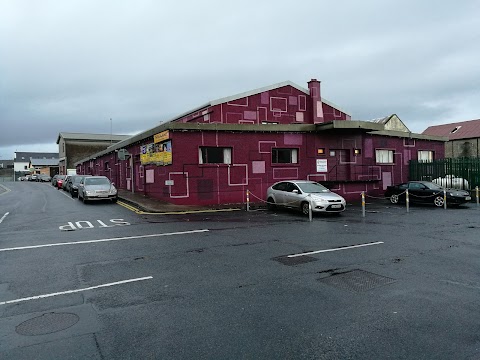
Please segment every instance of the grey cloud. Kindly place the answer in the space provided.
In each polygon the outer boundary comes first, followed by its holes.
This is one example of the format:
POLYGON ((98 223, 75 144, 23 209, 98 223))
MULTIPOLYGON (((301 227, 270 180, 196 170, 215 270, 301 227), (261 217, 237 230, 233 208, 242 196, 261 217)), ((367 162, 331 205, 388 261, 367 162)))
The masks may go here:
POLYGON ((458 3, 439 1, 434 4, 410 0, 396 3, 377 0, 332 2, 324 0, 263 2, 248 0, 236 5, 223 1, 109 1, 47 1, 5 0, 0 3, 0 121, 5 128, 0 133, 0 154, 5 155, 1 148, 9 146, 21 147, 39 143, 52 144, 60 131, 104 133, 110 130, 109 118, 113 118, 113 132, 130 133, 146 129, 207 101, 290 79, 303 87, 312 76, 322 80, 322 95, 352 112, 355 119, 369 119, 395 113, 413 130, 420 132, 434 123, 461 121, 480 117, 477 101, 480 70, 478 65, 480 32, 476 15, 480 1, 469 0, 458 3))

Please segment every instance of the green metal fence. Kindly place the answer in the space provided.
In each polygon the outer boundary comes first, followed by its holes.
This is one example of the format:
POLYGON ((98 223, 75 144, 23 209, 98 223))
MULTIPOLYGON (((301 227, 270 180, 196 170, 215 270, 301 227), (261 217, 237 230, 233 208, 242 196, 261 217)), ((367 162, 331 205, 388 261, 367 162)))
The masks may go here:
POLYGON ((415 160, 411 160, 409 163, 409 180, 421 180, 432 181, 434 180, 444 186, 448 187, 461 188, 470 190, 478 186, 480 187, 480 159, 476 158, 449 158, 447 159, 442 159, 431 162, 423 162, 415 160))

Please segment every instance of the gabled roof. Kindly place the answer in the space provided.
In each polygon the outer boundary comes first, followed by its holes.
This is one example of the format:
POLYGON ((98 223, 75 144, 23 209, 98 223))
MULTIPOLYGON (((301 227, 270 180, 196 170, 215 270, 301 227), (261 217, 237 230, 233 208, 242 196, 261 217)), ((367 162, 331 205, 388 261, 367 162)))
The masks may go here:
POLYGON ((473 120, 461 122, 438 125, 429 127, 423 131, 423 134, 430 135, 442 136, 447 137, 451 140, 465 139, 474 138, 480 138, 480 119, 476 119, 478 120, 473 120))
POLYGON ((59 161, 58 157, 53 159, 37 158, 31 158, 30 160, 30 164, 33 166, 57 166, 59 165, 59 161))
POLYGON ((58 160, 59 156, 59 153, 51 153, 31 152, 15 152, 15 157, 14 161, 17 162, 29 162, 31 158, 39 158, 52 159, 54 158, 58 160))
MULTIPOLYGON (((278 83, 263 87, 251 90, 246 92, 240 93, 230 96, 213 100, 200 106, 196 107, 173 118, 164 122, 173 122, 193 113, 206 108, 250 96, 262 93, 263 92, 272 90, 287 86, 291 86, 296 89, 308 95, 309 95, 309 90, 302 87, 290 81, 283 81, 285 82, 278 83)), ((326 99, 322 98, 321 100, 328 105, 333 107, 338 110, 350 116, 351 116, 351 113, 326 99)))
POLYGON ((400 131, 411 132, 408 128, 403 122, 396 114, 393 114, 388 116, 380 118, 373 119, 368 121, 376 123, 381 124, 383 124, 385 128, 385 130, 400 131))
POLYGON ((57 145, 61 138, 68 140, 75 140, 98 141, 110 141, 112 140, 117 142, 125 139, 131 136, 129 135, 104 134, 77 133, 60 132, 57 138, 57 145))

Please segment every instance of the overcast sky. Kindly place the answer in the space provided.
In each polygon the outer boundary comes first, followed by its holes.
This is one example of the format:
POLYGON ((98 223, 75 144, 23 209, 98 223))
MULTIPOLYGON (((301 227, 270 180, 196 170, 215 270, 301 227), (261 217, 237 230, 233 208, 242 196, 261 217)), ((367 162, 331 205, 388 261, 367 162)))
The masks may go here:
POLYGON ((306 88, 308 79, 316 78, 322 81, 322 96, 350 112, 353 120, 367 120, 396 113, 411 131, 420 133, 431 125, 476 119, 480 119, 480 0, 445 1, 331 0, 276 1, 246 0, 235 2, 220 0, 49 0, 0 0, 0 160, 12 159, 15 151, 59 151, 56 142, 59 132, 111 133, 132 134, 151 128, 172 117, 211 100, 288 80, 306 88))

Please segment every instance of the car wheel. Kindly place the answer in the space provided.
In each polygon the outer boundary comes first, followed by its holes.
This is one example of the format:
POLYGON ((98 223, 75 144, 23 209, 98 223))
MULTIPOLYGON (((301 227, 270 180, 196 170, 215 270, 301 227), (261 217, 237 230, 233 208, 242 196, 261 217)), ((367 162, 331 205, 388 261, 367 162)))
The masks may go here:
POLYGON ((390 196, 390 202, 393 204, 398 204, 399 200, 399 196, 396 194, 394 194, 390 196))
POLYGON ((118 199, 119 198, 113 198, 110 200, 114 203, 116 203, 118 199))
POLYGON ((82 201, 85 205, 87 202, 87 200, 85 196, 82 198, 82 201))
POLYGON ((443 207, 444 205, 444 200, 443 196, 436 196, 434 199, 434 205, 438 207, 443 207))
POLYGON ((276 205, 274 199, 270 197, 267 200, 267 209, 270 210, 274 210, 276 209, 276 205))
POLYGON ((75 198, 74 193, 73 191, 70 191, 71 197, 74 198, 75 198))
POLYGON ((302 202, 301 207, 302 213, 305 215, 309 215, 310 211, 310 209, 309 202, 302 202))

